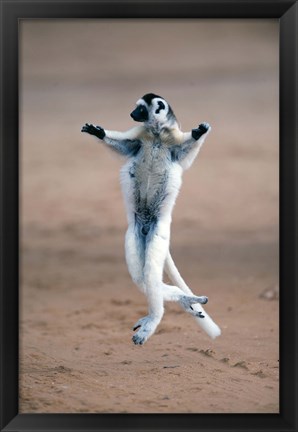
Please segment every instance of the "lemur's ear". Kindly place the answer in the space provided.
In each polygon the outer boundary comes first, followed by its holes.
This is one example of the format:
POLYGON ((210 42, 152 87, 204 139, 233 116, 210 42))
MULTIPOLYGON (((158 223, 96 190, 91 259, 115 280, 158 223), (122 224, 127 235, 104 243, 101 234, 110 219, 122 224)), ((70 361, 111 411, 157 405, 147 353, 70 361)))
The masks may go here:
POLYGON ((165 105, 162 101, 158 101, 158 106, 160 107, 156 109, 155 113, 158 114, 161 110, 165 109, 165 105))

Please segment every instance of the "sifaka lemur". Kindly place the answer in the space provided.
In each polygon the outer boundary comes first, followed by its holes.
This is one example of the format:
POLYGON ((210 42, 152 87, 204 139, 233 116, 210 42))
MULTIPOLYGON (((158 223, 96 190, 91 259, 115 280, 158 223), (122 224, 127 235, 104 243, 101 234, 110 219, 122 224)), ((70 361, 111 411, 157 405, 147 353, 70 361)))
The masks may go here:
POLYGON ((140 319, 133 328, 135 332, 132 339, 135 344, 142 346, 154 332, 161 320, 164 312, 164 301, 177 301, 183 309, 194 317, 211 338, 219 337, 221 330, 204 310, 201 305, 207 303, 208 298, 204 296, 196 296, 186 284, 179 273, 169 252, 171 215, 182 181, 182 173, 191 166, 211 128, 208 123, 202 123, 190 132, 182 132, 172 109, 165 99, 150 92, 137 101, 136 107, 130 115, 137 122, 143 123, 125 132, 110 131, 87 123, 82 127, 82 131, 93 135, 101 140, 109 147, 126 158, 126 162, 122 168, 120 176, 127 214, 128 226, 125 238, 125 250, 128 269, 133 281, 147 297, 148 305, 148 315, 140 319), (163 283, 163 273, 164 269, 174 285, 163 283))

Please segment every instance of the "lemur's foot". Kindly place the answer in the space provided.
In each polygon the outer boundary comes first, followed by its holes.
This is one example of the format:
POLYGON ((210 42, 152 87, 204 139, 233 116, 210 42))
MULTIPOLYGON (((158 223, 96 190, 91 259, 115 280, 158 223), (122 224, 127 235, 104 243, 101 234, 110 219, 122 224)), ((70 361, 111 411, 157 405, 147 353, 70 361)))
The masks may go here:
POLYGON ((192 315, 197 317, 204 318, 204 316, 201 311, 199 311, 195 310, 192 306, 194 304, 200 303, 201 304, 206 304, 208 301, 208 297, 204 296, 190 296, 184 295, 180 298, 179 302, 181 306, 182 306, 184 310, 192 315))
POLYGON ((198 128, 194 129, 192 129, 192 137, 196 140, 197 140, 204 134, 210 130, 210 125, 206 122, 199 124, 198 128))
POLYGON ((160 321, 159 319, 155 319, 149 316, 149 315, 142 318, 134 325, 133 330, 138 330, 132 338, 132 341, 137 345, 143 345, 154 332, 160 321))
POLYGON ((105 135, 105 132, 103 128, 99 126, 94 126, 93 124, 89 124, 87 123, 82 127, 81 132, 85 132, 95 136, 99 138, 99 139, 103 139, 105 135))

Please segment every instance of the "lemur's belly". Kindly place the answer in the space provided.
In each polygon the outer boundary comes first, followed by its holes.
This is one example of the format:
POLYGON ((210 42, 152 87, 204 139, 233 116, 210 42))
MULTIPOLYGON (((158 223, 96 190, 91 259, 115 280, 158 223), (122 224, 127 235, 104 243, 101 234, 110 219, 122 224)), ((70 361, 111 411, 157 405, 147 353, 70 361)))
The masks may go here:
POLYGON ((132 222, 133 219, 143 227, 144 234, 163 216, 171 217, 171 212, 181 184, 181 176, 182 170, 180 166, 169 161, 165 154, 150 152, 150 155, 143 154, 126 164, 121 172, 121 177, 127 210, 132 222))
POLYGON ((137 166, 133 183, 134 187, 134 194, 135 212, 137 220, 144 224, 148 224, 156 222, 160 214, 161 207, 163 204, 167 194, 168 178, 168 173, 164 170, 158 172, 153 165, 150 170, 142 169, 142 166, 137 166))

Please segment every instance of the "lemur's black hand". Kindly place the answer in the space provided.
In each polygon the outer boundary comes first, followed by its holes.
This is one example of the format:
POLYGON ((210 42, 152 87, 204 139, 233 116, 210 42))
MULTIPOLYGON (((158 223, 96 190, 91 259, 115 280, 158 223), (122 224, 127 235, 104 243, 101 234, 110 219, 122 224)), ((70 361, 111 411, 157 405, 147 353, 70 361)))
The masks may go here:
POLYGON ((192 137, 196 140, 197 140, 210 129, 210 125, 206 122, 201 124, 196 129, 192 129, 192 137))
POLYGON ((105 136, 106 135, 104 129, 99 126, 94 126, 93 124, 89 124, 87 123, 82 127, 81 132, 85 132, 95 136, 99 138, 99 139, 103 139, 105 136))

